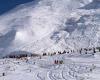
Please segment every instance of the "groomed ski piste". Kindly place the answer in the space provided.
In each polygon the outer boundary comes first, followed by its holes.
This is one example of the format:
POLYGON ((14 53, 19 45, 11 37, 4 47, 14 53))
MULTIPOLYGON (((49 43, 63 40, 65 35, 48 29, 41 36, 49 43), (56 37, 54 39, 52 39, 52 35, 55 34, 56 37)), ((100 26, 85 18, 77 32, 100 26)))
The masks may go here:
POLYGON ((92 54, 92 53, 87 54, 83 53, 82 54, 76 53, 68 53, 56 55, 50 56, 28 57, 27 59, 29 60, 23 59, 10 58, 0 59, 0 80, 100 80, 100 53, 98 52, 93 55, 92 54), (64 62, 61 64, 55 64, 54 61, 56 60, 60 61, 61 60, 64 62))

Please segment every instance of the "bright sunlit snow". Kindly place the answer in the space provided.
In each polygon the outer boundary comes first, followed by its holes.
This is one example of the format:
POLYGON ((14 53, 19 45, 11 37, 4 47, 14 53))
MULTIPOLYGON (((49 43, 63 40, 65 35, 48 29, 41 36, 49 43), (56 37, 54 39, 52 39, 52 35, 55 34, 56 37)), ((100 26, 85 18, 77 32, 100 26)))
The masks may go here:
POLYGON ((16 8, 0 16, 0 58, 11 54, 15 54, 17 55, 21 53, 27 53, 27 54, 31 53, 41 55, 44 53, 48 53, 49 55, 52 53, 67 50, 65 51, 74 50, 77 52, 72 52, 68 54, 67 53, 59 55, 49 56, 40 56, 33 58, 35 57, 28 57, 28 61, 24 59, 11 59, 7 58, 3 59, 0 59, 0 80, 100 80, 100 52, 98 52, 94 54, 92 50, 88 55, 84 50, 81 55, 78 50, 86 48, 86 49, 91 48, 93 48, 100 47, 100 1, 98 0, 35 0, 32 2, 28 3, 17 6, 16 8), (63 64, 56 64, 55 65, 54 60, 63 60, 63 64))
MULTIPOLYGON (((100 21, 97 19, 99 14, 96 12, 100 9, 97 9, 97 11, 81 9, 81 7, 83 7, 89 4, 93 1, 89 0, 42 0, 35 2, 34 0, 33 2, 23 5, 21 5, 15 9, 4 15, 0 16, 0 31, 1 37, 0 44, 1 42, 0 48, 4 48, 5 53, 9 54, 11 52, 22 50, 30 52, 37 52, 41 53, 41 52, 50 50, 53 51, 55 50, 56 52, 59 48, 62 49, 68 48, 72 49, 76 48, 93 46, 97 46, 99 37, 96 35, 100 34, 98 32, 98 28, 99 24, 96 23, 100 21), (15 33, 10 35, 10 34, 11 31, 15 33), (8 44, 5 44, 5 39, 8 44), (9 37, 12 40, 8 40, 9 37), (91 44, 95 42, 95 44, 91 44), (94 36, 95 38, 91 37, 94 36), (62 43, 63 45, 63 46, 61 45, 62 43), (96 37, 96 42, 95 40, 96 37), (4 47, 7 46, 6 48, 4 47), (92 25, 92 29, 91 27, 92 25)), ((0 53, 3 54, 2 51, 0 53)))

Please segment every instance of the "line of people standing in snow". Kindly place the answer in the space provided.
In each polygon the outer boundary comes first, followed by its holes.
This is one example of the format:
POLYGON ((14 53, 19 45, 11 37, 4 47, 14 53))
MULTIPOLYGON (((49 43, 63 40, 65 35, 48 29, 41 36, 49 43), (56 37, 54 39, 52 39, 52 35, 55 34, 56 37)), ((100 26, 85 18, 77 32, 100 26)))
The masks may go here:
POLYGON ((24 53, 17 55, 19 54, 15 55, 8 55, 3 58, 17 58, 18 59, 28 57, 36 57, 40 56, 40 58, 43 56, 50 56, 62 54, 69 54, 76 53, 83 54, 87 54, 91 53, 93 56, 96 52, 100 52, 100 47, 95 47, 97 48, 92 47, 94 48, 83 48, 75 50, 70 50, 72 49, 61 51, 59 51, 51 53, 46 53, 46 52, 41 55, 41 56, 37 54, 38 55, 34 54, 29 54, 31 55, 27 54, 22 54, 24 53))
MULTIPOLYGON (((91 53, 93 55, 98 52, 100 52, 100 47, 95 47, 97 48, 94 47, 92 48, 83 48, 75 50, 69 50, 59 51, 51 53, 43 53, 42 56, 38 55, 31 54, 31 55, 26 54, 12 55, 7 56, 6 58, 15 58, 19 59, 23 58, 27 61, 28 61, 27 57, 35 57, 38 56, 36 57, 41 56, 39 57, 46 56, 50 56, 48 55, 52 56, 55 55, 59 54, 57 55, 64 54, 71 54, 77 52, 75 53, 83 54, 87 54, 91 53)), ((54 64, 58 64, 56 65, 60 64, 63 64, 65 62, 62 60, 56 59, 55 61, 54 59, 54 64)), ((93 64, 93 68, 90 68, 90 71, 92 71, 95 67, 93 64)), ((2 76, 5 76, 5 73, 2 73, 2 76)), ((35 62, 34 63, 35 65, 35 62)))
MULTIPOLYGON (((52 56, 58 54, 71 54, 77 52, 75 53, 84 54, 89 54, 93 55, 97 52, 100 52, 100 47, 95 47, 97 48, 92 47, 94 48, 83 48, 76 50, 65 50, 61 52, 61 51, 56 52, 49 54, 51 53, 43 53, 43 56, 48 56, 48 55, 52 56)), ((64 63, 63 60, 54 60, 54 64, 63 64, 64 63)))
POLYGON ((43 56, 47 56, 50 55, 50 56, 58 54, 67 54, 76 53, 83 54, 87 54, 91 53, 93 56, 96 52, 100 52, 100 47, 95 47, 97 48, 92 47, 94 48, 83 48, 75 50, 70 50, 72 49, 68 50, 61 51, 50 53, 43 53, 42 57, 43 56))

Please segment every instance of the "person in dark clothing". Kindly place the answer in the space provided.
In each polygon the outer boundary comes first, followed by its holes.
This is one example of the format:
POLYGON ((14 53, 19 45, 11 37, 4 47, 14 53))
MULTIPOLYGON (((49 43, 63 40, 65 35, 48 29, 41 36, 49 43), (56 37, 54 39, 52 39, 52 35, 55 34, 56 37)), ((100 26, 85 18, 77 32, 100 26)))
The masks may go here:
POLYGON ((56 60, 55 59, 54 64, 58 64, 59 62, 60 61, 56 60))
POLYGON ((5 76, 5 73, 2 73, 2 76, 5 76))
POLYGON ((63 53, 64 54, 67 52, 64 50, 63 53))
POLYGON ((93 53, 96 53, 96 51, 94 47, 93 49, 93 53))
POLYGON ((46 53, 43 53, 43 56, 46 56, 46 53))
POLYGON ((82 54, 82 47, 79 51, 80 54, 82 54))
POLYGON ((58 54, 62 54, 59 50, 58 53, 58 54))

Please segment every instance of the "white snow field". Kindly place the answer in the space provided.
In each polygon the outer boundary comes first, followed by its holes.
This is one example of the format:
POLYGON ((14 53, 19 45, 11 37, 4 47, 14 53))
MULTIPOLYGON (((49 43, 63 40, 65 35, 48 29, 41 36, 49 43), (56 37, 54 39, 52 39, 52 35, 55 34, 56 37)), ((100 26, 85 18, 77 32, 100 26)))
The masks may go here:
POLYGON ((100 49, 100 0, 33 0, 35 1, 25 4, 23 4, 8 12, 2 15, 0 15, 0 80, 100 80, 100 51, 94 54, 93 55, 93 51, 87 54, 83 52, 82 53, 76 52, 50 56, 28 57, 28 61, 27 59, 5 58, 4 57, 9 55, 12 54, 16 55, 23 54, 36 54, 41 55, 44 53, 52 53, 60 51, 69 50, 75 50, 75 51, 86 48, 93 48, 99 47, 100 49), (55 64, 55 60, 63 61, 63 63, 61 64, 55 64))
POLYGON ((38 57, 28 58, 28 60, 27 62, 24 58, 23 60, 19 59, 10 59, 8 58, 4 59, 0 59, 0 80, 100 80, 100 53, 96 53, 95 55, 89 54, 69 53, 71 54, 63 54, 51 56, 45 56, 41 57, 41 59, 38 57), (54 60, 63 60, 63 64, 54 64, 54 60))

